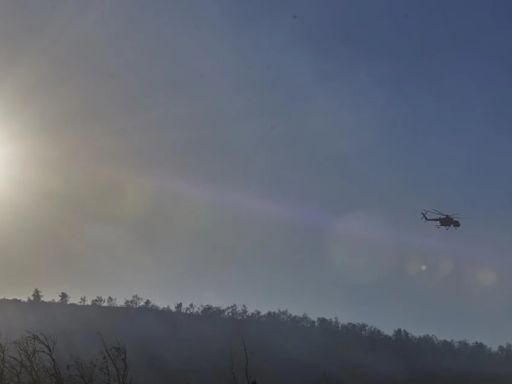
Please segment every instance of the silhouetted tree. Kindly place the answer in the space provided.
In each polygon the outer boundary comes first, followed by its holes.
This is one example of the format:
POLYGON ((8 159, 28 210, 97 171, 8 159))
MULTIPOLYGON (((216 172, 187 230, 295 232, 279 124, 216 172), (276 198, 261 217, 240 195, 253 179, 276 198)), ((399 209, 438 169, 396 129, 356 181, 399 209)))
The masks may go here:
POLYGON ((246 319, 248 317, 249 313, 248 309, 246 305, 242 305, 238 313, 239 313, 238 317, 241 319, 246 319))
POLYGON ((101 296, 98 296, 91 301, 91 305, 96 306, 103 306, 105 304, 106 300, 101 296))
POLYGON ((70 300, 70 296, 65 292, 62 292, 59 294, 58 303, 63 304, 68 304, 70 300))
POLYGON ((97 365, 98 365, 97 361, 95 360, 88 362, 79 357, 75 357, 71 363, 70 368, 72 371, 71 376, 74 382, 78 384, 95 384, 97 381, 98 369, 97 365))
POLYGON ((110 307, 116 307, 117 305, 117 299, 109 295, 106 301, 106 305, 110 307))
POLYGON ((81 305, 85 305, 87 304, 87 300, 86 296, 81 296, 79 300, 79 304, 81 305))
POLYGON ((57 360, 55 348, 56 344, 55 340, 42 333, 30 333, 28 337, 30 341, 34 344, 36 352, 44 359, 46 360, 44 372, 51 378, 51 382, 55 384, 64 384, 64 378, 58 363, 57 360))
POLYGON ((111 346, 108 346, 102 337, 103 348, 100 366, 100 372, 102 372, 104 382, 116 384, 129 384, 133 382, 129 372, 127 351, 125 347, 118 343, 111 346))
POLYGON ((236 319, 238 315, 238 306, 235 304, 232 305, 227 307, 223 310, 225 316, 228 318, 236 319))
POLYGON ((174 308, 175 312, 180 313, 184 312, 183 311, 183 304, 184 303, 180 302, 176 304, 174 308))
POLYGON ((140 307, 144 299, 138 295, 136 294, 134 294, 130 299, 126 299, 124 305, 127 307, 132 308, 136 308, 140 307))
POLYGON ((184 312, 188 314, 194 314, 196 309, 195 305, 192 303, 191 303, 186 307, 184 312))
POLYGON ((160 308, 149 299, 146 299, 142 304, 142 308, 147 309, 151 309, 156 310, 160 308))
POLYGON ((43 298, 43 295, 41 291, 37 288, 35 288, 29 300, 31 302, 37 303, 42 302, 43 298))
POLYGON ((199 313, 204 316, 209 317, 220 317, 223 315, 224 311, 222 308, 211 305, 203 305, 199 307, 199 313))

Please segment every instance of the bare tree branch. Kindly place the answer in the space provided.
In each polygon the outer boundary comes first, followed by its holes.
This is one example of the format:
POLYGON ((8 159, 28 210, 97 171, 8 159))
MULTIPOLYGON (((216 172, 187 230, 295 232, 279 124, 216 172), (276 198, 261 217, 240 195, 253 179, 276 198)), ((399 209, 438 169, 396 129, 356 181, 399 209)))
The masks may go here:
POLYGON ((246 384, 251 384, 251 382, 249 372, 249 359, 248 352, 245 340, 243 338, 242 340, 244 353, 245 359, 245 372, 246 384))
POLYGON ((232 349, 230 349, 230 354, 229 352, 230 358, 230 368, 232 379, 232 384, 238 384, 238 380, 236 374, 233 355, 232 349))

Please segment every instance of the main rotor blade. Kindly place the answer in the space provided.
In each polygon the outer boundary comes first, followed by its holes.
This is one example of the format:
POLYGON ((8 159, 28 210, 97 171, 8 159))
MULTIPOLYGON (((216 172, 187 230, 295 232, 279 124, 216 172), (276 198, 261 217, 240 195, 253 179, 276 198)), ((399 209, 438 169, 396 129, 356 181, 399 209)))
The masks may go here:
POLYGON ((464 219, 468 217, 462 216, 460 214, 456 213, 453 213, 455 214, 449 214, 450 217, 455 218, 464 218, 464 219))

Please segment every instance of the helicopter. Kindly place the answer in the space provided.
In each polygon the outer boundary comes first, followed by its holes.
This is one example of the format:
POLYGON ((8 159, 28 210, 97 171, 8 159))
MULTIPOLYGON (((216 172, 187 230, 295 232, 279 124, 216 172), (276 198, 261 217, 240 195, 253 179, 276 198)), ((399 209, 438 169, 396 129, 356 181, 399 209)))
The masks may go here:
POLYGON ((443 227, 447 230, 451 227, 458 229, 461 225, 459 220, 457 220, 457 216, 452 214, 446 214, 441 212, 437 210, 425 210, 420 213, 425 221, 430 221, 438 223, 437 227, 439 228, 443 227), (436 215, 439 217, 430 217, 427 215, 436 215))

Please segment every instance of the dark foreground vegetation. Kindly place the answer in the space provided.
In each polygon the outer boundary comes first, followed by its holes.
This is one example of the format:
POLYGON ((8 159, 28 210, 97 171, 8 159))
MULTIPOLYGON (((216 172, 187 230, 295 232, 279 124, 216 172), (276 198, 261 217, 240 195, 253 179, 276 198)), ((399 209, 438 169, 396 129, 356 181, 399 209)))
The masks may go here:
POLYGON ((160 308, 136 295, 119 305, 114 298, 81 299, 79 304, 72 304, 68 295, 62 293, 58 299, 46 303, 40 291, 36 291, 28 301, 0 299, 0 330, 6 342, 0 347, 0 383, 32 384, 103 383, 123 384, 131 382, 131 374, 137 384, 184 383, 216 383, 249 384, 255 381, 260 384, 276 383, 512 383, 512 348, 510 344, 492 349, 481 343, 441 340, 433 336, 415 336, 399 328, 390 336, 367 324, 342 323, 335 319, 312 319, 305 315, 295 316, 286 311, 249 312, 246 307, 231 306, 226 308, 177 304, 173 307, 160 308), (37 332, 27 334, 27 329, 37 332))
POLYGON ((59 356, 55 339, 42 333, 30 333, 12 342, 0 344, 0 383, 5 384, 90 384, 98 383, 111 384, 128 384, 133 382, 130 376, 126 348, 119 344, 108 346, 102 338, 102 348, 96 357, 85 360, 80 357, 59 356), (63 361, 66 362, 65 367, 61 366, 63 361))

